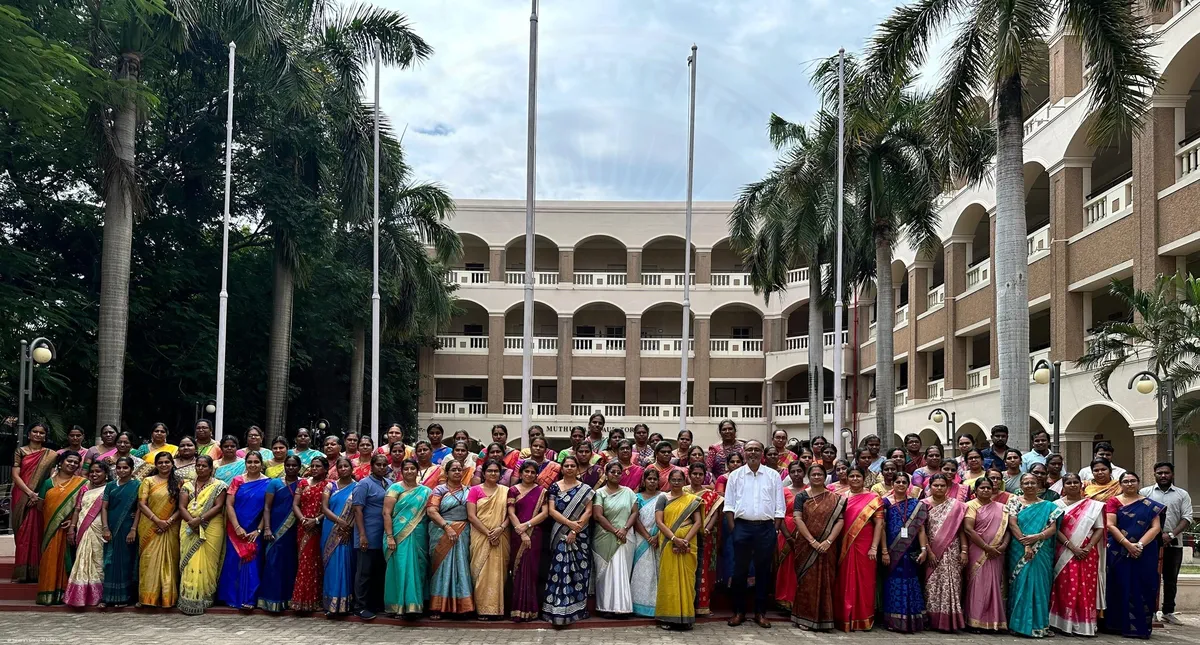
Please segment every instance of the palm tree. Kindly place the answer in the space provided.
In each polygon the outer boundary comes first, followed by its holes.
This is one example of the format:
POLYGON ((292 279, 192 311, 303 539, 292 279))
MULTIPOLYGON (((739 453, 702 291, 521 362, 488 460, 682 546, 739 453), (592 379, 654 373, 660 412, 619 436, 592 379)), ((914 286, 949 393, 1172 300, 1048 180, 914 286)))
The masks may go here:
MULTIPOLYGON (((1059 15, 1057 27, 1078 35, 1091 71, 1091 107, 1096 113, 1090 135, 1098 143, 1137 129, 1157 79, 1148 49, 1153 40, 1131 1, 1123 0, 1016 0, 1002 4, 980 0, 919 0, 899 8, 882 24, 870 47, 869 65, 877 82, 888 85, 896 77, 906 77, 925 62, 931 41, 949 24, 958 27, 934 100, 935 121, 946 149, 962 142, 959 125, 964 117, 978 114, 977 95, 982 92, 994 110, 997 132, 995 152, 996 217, 995 302, 1002 422, 1008 425, 1018 447, 1027 448, 1029 411, 1027 254, 1023 166, 1023 100, 1027 87, 1045 68, 1046 39, 1059 15)), ((1165 10, 1168 0, 1147 0, 1153 10, 1165 10)))

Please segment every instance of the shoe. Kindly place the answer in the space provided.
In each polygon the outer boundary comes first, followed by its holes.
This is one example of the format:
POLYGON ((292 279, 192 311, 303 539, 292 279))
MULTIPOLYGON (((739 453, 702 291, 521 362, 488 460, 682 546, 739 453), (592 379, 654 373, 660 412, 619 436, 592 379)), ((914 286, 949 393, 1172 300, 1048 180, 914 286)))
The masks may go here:
POLYGON ((1157 611, 1154 616, 1154 622, 1162 623, 1166 621, 1165 620, 1163 612, 1157 611))
POLYGON ((1180 619, 1176 613, 1168 613, 1163 616, 1165 622, 1174 625, 1180 626, 1184 625, 1183 621, 1180 619))
POLYGON ((754 618, 755 623, 762 628, 771 628, 771 624, 766 618, 766 617, 760 614, 756 614, 754 618))
POLYGON ((376 614, 369 610, 364 609, 360 611, 356 614, 359 619, 366 621, 370 621, 376 619, 376 614))
POLYGON ((744 623, 746 619, 744 614, 736 614, 726 623, 731 627, 735 627, 739 626, 744 623))

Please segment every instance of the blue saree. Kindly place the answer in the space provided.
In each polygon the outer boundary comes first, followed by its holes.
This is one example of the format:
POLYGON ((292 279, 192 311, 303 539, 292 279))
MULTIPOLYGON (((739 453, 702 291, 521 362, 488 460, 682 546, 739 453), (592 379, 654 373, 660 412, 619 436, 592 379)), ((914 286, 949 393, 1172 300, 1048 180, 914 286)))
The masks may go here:
POLYGON ((269 490, 273 495, 269 521, 274 540, 265 546, 261 569, 267 574, 260 584, 258 606, 269 612, 278 613, 286 610, 293 594, 298 564, 298 544, 293 504, 299 480, 288 485, 281 479, 272 479, 269 490))
POLYGON ((898 632, 910 633, 923 630, 926 622, 926 605, 921 583, 922 568, 916 561, 921 549, 918 538, 919 531, 927 520, 927 506, 917 499, 908 499, 898 502, 889 497, 884 499, 886 539, 890 561, 882 591, 884 612, 888 628, 898 632))
POLYGON ((411 490, 405 490, 403 483, 395 483, 388 489, 387 496, 396 499, 392 512, 392 526, 385 526, 384 554, 387 560, 384 589, 385 610, 392 614, 414 615, 422 613, 428 593, 427 587, 429 558, 426 507, 432 492, 427 486, 419 485, 411 490), (389 534, 395 538, 396 548, 389 553, 386 538, 389 534))
POLYGON ((223 482, 227 485, 231 485, 234 478, 245 473, 245 463, 244 459, 240 459, 231 464, 217 466, 214 470, 213 476, 223 482))
MULTIPOLYGON (((554 626, 565 626, 588 617, 587 602, 591 576, 590 524, 577 534, 572 544, 568 544, 566 540, 569 530, 567 526, 554 521, 551 536, 551 563, 542 606, 543 617, 554 626)), ((549 489, 547 496, 559 514, 572 521, 577 521, 590 507, 594 493, 591 487, 581 482, 569 490, 562 491, 557 481, 549 489)))
POLYGON ((223 603, 236 609, 256 607, 260 581, 261 556, 259 546, 260 540, 250 541, 238 537, 234 528, 240 526, 248 535, 258 530, 264 509, 266 492, 272 480, 264 476, 252 481, 245 481, 241 475, 234 479, 227 492, 227 496, 233 499, 233 506, 236 524, 226 515, 226 549, 217 590, 217 598, 223 603))
MULTIPOLYGON (((325 519, 322 524, 322 557, 325 568, 323 582, 323 606, 327 614, 349 613, 353 603, 353 563, 355 556, 351 543, 351 530, 343 530, 335 523, 325 519)), ((353 482, 339 490, 336 482, 330 482, 329 510, 334 514, 346 520, 350 520, 352 513, 351 496, 358 482, 353 482)))
POLYGON ((436 501, 441 518, 455 532, 457 539, 451 540, 444 529, 433 523, 428 528, 430 582, 427 591, 429 612, 436 614, 446 613, 459 614, 474 611, 473 592, 470 564, 470 528, 467 521, 467 490, 464 486, 451 491, 447 485, 441 484, 432 492, 431 504, 436 501))
MULTIPOLYGON (((1025 636, 1039 638, 1049 634, 1049 615, 1051 587, 1055 555, 1056 536, 1052 535, 1027 547, 1015 539, 1010 542, 1007 553, 1009 576, 1008 603, 1008 626, 1011 631, 1025 636)), ((1043 500, 1028 505, 1019 497, 1014 497, 1006 507, 1011 517, 1015 516, 1022 534, 1026 536, 1042 532, 1049 526, 1055 524, 1062 514, 1062 508, 1050 501, 1043 500)))
MULTIPOLYGON (((1158 598, 1158 583, 1159 542, 1156 538, 1145 545, 1140 557, 1135 558, 1109 534, 1107 541, 1107 582, 1106 591, 1107 609, 1104 613, 1103 624, 1104 631, 1147 640, 1151 635, 1152 623, 1158 598)), ((1162 504, 1146 498, 1114 509, 1120 502, 1114 497, 1106 504, 1105 513, 1116 513, 1116 527, 1132 542, 1139 541, 1151 529, 1154 519, 1165 509, 1162 504)))

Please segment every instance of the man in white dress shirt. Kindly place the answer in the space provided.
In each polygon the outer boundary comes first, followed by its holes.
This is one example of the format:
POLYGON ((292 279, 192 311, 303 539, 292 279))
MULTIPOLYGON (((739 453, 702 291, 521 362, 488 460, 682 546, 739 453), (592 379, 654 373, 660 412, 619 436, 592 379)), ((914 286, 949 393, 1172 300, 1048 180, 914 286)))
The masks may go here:
POLYGON ((744 444, 746 463, 728 476, 724 506, 725 524, 733 540, 734 558, 733 586, 735 615, 727 624, 737 627, 745 621, 747 595, 747 580, 752 562, 756 573, 754 600, 755 623, 764 628, 770 628, 766 615, 770 605, 772 563, 776 545, 776 538, 786 512, 780 474, 775 470, 762 464, 764 445, 755 439, 744 444))
MULTIPOLYGON (((1100 441, 1095 446, 1094 451, 1093 460, 1102 458, 1106 459, 1112 464, 1111 471, 1111 476, 1113 480, 1119 481, 1121 477, 1127 470, 1113 463, 1113 457, 1114 449, 1111 443, 1106 441, 1100 441)), ((1087 482, 1093 479, 1091 468, 1090 461, 1077 473, 1083 482, 1087 482)))

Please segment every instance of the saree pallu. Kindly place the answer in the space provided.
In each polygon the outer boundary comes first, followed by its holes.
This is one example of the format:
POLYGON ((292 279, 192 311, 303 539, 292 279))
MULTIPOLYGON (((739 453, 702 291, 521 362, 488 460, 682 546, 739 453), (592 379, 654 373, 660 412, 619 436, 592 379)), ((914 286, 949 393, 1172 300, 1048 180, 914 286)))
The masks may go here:
POLYGON ((552 484, 561 478, 561 466, 556 462, 548 459, 538 466, 537 484, 545 490, 552 484))
MULTIPOLYGON (((555 626, 565 626, 588 617, 587 604, 591 575, 590 525, 576 535, 573 545, 566 542, 570 528, 555 521, 551 534, 551 563, 542 606, 543 618, 555 626)), ((548 491, 548 498, 559 514, 572 521, 578 521, 591 505, 594 493, 591 487, 581 483, 565 491, 561 490, 560 483, 554 483, 548 491)))
POLYGON ((698 496, 702 503, 704 527, 711 530, 710 535, 705 535, 702 530, 697 536, 697 589, 696 612, 697 616, 706 616, 711 614, 711 600, 715 589, 717 573, 716 566, 718 557, 722 526, 722 510, 724 498, 713 490, 706 490, 698 496))
MULTIPOLYGON (((1076 558, 1073 551, 1060 543, 1057 549, 1051 593, 1049 623, 1051 627, 1068 634, 1091 636, 1096 635, 1098 612, 1098 584, 1100 548, 1093 548, 1082 561, 1076 558)), ((1092 531, 1103 526, 1103 505, 1095 500, 1084 498, 1070 505, 1064 500, 1057 502, 1064 510, 1060 530, 1075 547, 1082 547, 1090 539, 1092 531)))
MULTIPOLYGON (((11 492, 11 523, 15 540, 14 568, 12 580, 17 583, 37 581, 44 530, 43 513, 36 505, 27 505, 30 497, 14 485, 11 492)), ((49 476, 56 458, 56 453, 52 450, 45 448, 34 451, 25 446, 16 451, 14 458, 14 465, 20 468, 20 477, 32 491, 39 491, 42 484, 49 476)))
MULTIPOLYGON (((633 612, 632 590, 631 585, 633 554, 633 543, 628 538, 623 545, 615 535, 597 524, 594 530, 593 541, 596 608, 599 612, 628 614, 633 612)), ((614 494, 603 488, 595 492, 592 506, 600 506, 608 522, 616 528, 625 526, 636 503, 636 494, 628 488, 623 487, 614 494)))
MULTIPOLYGON (((336 523, 326 519, 322 525, 321 554, 324 569, 322 583, 322 606, 327 614, 340 614, 350 612, 353 602, 353 563, 355 556, 351 541, 352 530, 344 530, 336 523)), ((349 521, 353 516, 351 498, 356 485, 356 481, 338 490, 336 482, 330 482, 329 510, 337 517, 349 521)))
MULTIPOLYGON (((176 605, 179 568, 179 532, 178 523, 173 523, 165 532, 157 533, 155 524, 148 517, 140 515, 138 525, 139 552, 138 557, 138 604, 167 608, 176 605)), ((167 482, 158 483, 152 477, 141 481, 138 494, 139 500, 147 506, 156 518, 166 520, 175 512, 177 501, 169 492, 167 482)))
MULTIPOLYGON (((1056 537, 1052 536, 1026 547, 1014 539, 1008 548, 1007 557, 1010 572, 1008 592, 1008 626, 1011 631, 1027 636, 1038 638, 1047 635, 1049 628, 1050 589, 1054 560, 1056 537), (1026 555, 1031 552, 1032 556, 1027 560, 1026 555)), ((1062 512, 1058 505, 1045 500, 1022 507, 1016 514, 1017 522, 1023 535, 1032 535, 1044 530, 1050 525, 1056 523, 1062 512)))
MULTIPOLYGON (((532 528, 529 545, 525 545, 520 535, 514 531, 511 536, 511 545, 510 549, 513 554, 512 571, 512 587, 510 603, 510 617, 514 620, 532 620, 538 617, 539 605, 538 576, 542 560, 544 541, 543 528, 540 524, 532 528)), ((540 486, 536 486, 524 494, 515 486, 508 491, 508 506, 513 509, 518 522, 523 523, 530 521, 544 506, 546 490, 540 486)))
MULTIPOLYGON (((508 566, 510 541, 508 534, 502 534, 496 545, 491 544, 486 534, 472 526, 470 544, 470 565, 473 584, 475 609, 479 616, 504 616, 504 602, 505 580, 508 566)), ((476 502, 476 515, 479 521, 490 530, 499 527, 504 521, 507 510, 508 488, 498 484, 496 491, 490 496, 479 498, 476 502)))
MULTIPOLYGON (((280 478, 283 474, 285 464, 281 463, 277 464, 272 464, 267 461, 264 462, 263 473, 269 478, 280 478)), ((336 475, 333 476, 336 480, 336 475)), ((332 471, 332 464, 331 469, 332 471)))
POLYGON ((435 524, 429 527, 430 565, 429 612, 460 614, 475 611, 470 563, 471 537, 467 520, 467 491, 465 487, 451 492, 444 484, 434 491, 430 504, 436 500, 441 518, 459 535, 456 541, 450 540, 443 529, 435 524))
MULTIPOLYGON (((832 630, 835 626, 836 618, 834 594, 838 572, 838 543, 833 543, 825 553, 821 553, 802 540, 796 542, 793 557, 796 580, 796 592, 791 604, 791 619, 794 624, 802 628, 819 631, 832 630)), ((829 538, 837 522, 843 518, 847 500, 842 496, 830 491, 811 498, 807 490, 795 497, 793 509, 801 511, 803 524, 818 543, 829 538)))
POLYGON ((301 451, 296 451, 295 455, 300 459, 303 469, 307 469, 313 458, 320 456, 325 456, 322 451, 311 448, 301 451))
POLYGON ((776 552, 774 561, 776 570, 774 591, 776 603, 783 609, 790 612, 793 600, 796 593, 796 570, 791 536, 795 535, 797 528, 792 512, 796 496, 790 487, 785 487, 783 491, 785 505, 784 531, 777 536, 776 552))
POLYGON ((420 614, 424 609, 429 562, 426 508, 432 491, 424 485, 419 485, 411 490, 405 490, 402 484, 396 483, 388 489, 387 496, 396 500, 392 510, 392 525, 385 528, 385 535, 393 535, 397 547, 389 553, 385 539, 384 554, 387 561, 384 592, 385 611, 394 614, 420 614))
POLYGON ((75 547, 67 542, 68 532, 67 527, 59 528, 63 522, 69 520, 75 509, 78 496, 85 487, 87 480, 79 476, 75 476, 61 484, 55 484, 53 479, 44 480, 38 494, 43 500, 44 517, 38 580, 37 604, 46 605, 62 604, 74 562, 75 547))
POLYGON ((217 591, 217 598, 223 603, 234 608, 252 608, 256 606, 260 582, 260 545, 258 540, 250 541, 238 536, 234 526, 240 526, 248 535, 259 529, 264 509, 266 492, 272 480, 264 477, 248 482, 238 476, 228 490, 227 495, 233 499, 233 511, 236 518, 236 525, 233 518, 226 516, 226 543, 227 553, 222 566, 217 591))
MULTIPOLYGON (((225 555, 225 538, 226 532, 224 510, 194 529, 184 522, 180 528, 180 579, 178 607, 184 615, 201 615, 212 605, 225 555)), ((214 478, 198 493, 193 482, 185 483, 182 488, 189 493, 188 513, 194 518, 199 517, 211 510, 228 488, 223 481, 214 478)), ((229 557, 237 557, 232 551, 229 557)))
POLYGON ((227 486, 230 485, 235 477, 245 474, 245 463, 244 459, 240 459, 231 464, 217 466, 213 472, 213 477, 224 482, 227 486))
MULTIPOLYGON (((1107 587, 1107 606, 1113 608, 1103 614, 1104 631, 1147 640, 1150 636, 1158 597, 1159 540, 1155 539, 1145 545, 1139 558, 1135 558, 1110 535, 1108 539, 1108 573, 1111 578, 1107 587)), ((1164 510, 1163 504, 1144 498, 1124 506, 1119 506, 1119 501, 1110 501, 1105 513, 1115 512, 1117 529, 1131 542, 1139 541, 1152 526, 1153 519, 1164 510)))
POLYGON ((921 582, 921 572, 916 560, 920 553, 918 534, 927 519, 927 506, 917 499, 907 499, 897 503, 890 499, 884 501, 886 544, 889 555, 889 562, 883 592, 883 608, 888 628, 894 631, 909 633, 923 630, 926 622, 925 602, 921 582))
POLYGON ((930 629, 951 633, 966 627, 962 607, 962 564, 959 535, 966 512, 966 504, 956 499, 949 499, 941 504, 935 506, 931 498, 923 501, 928 507, 927 529, 930 554, 937 559, 937 567, 927 567, 925 576, 926 580, 927 624, 930 629))
POLYGON ((297 553, 297 573, 289 606, 293 611, 302 612, 318 611, 323 608, 322 602, 324 565, 322 559, 321 527, 324 522, 321 510, 321 497, 326 481, 311 482, 302 478, 297 485, 297 492, 301 513, 307 519, 317 518, 319 521, 314 530, 307 530, 298 526, 294 529, 297 553))
POLYGON ((847 495, 845 508, 846 528, 842 542, 838 574, 836 579, 834 612, 836 629, 846 632, 872 629, 874 624, 876 575, 876 561, 868 557, 874 538, 874 520, 882 511, 882 501, 875 493, 865 492, 855 495, 847 495))
POLYGON ((624 467, 620 481, 620 485, 635 491, 640 487, 642 476, 646 469, 635 464, 624 467))
POLYGON ((85 485, 77 498, 78 520, 76 531, 75 561, 71 570, 64 599, 66 605, 77 607, 93 606, 101 603, 103 598, 104 550, 103 531, 99 519, 105 491, 104 487, 92 489, 85 485))
POLYGON ((1089 480, 1083 490, 1083 495, 1103 504, 1121 492, 1119 482, 1115 479, 1111 479, 1108 484, 1101 485, 1089 480))
MULTIPOLYGON (((690 626, 695 623, 695 599, 697 556, 697 545, 694 537, 689 543, 689 548, 683 553, 677 552, 670 543, 664 543, 660 550, 660 565, 655 612, 656 621, 672 625, 690 626)), ((692 526, 695 512, 701 508, 702 502, 698 497, 686 493, 669 502, 665 497, 660 497, 656 506, 663 511, 663 521, 677 537, 685 536, 692 526)))
MULTIPOLYGON (((971 628, 996 631, 1006 629, 1008 625, 1006 615, 1004 599, 1001 589, 1004 573, 1005 561, 1003 555, 993 559, 988 558, 986 552, 971 542, 968 551, 968 560, 965 567, 966 572, 964 610, 966 625, 971 628)), ((992 502, 982 506, 977 499, 967 504, 967 518, 974 518, 976 532, 985 543, 995 548, 1001 544, 1007 532, 1008 514, 1000 503, 992 502)))
MULTIPOLYGON (((658 549, 634 530, 631 540, 633 544, 633 566, 631 579, 633 611, 637 616, 653 617, 655 613, 660 560, 658 549)), ((647 500, 639 494, 636 500, 638 508, 638 521, 651 537, 659 536, 655 515, 657 499, 663 494, 659 493, 647 500)))
POLYGON ((102 602, 110 606, 123 606, 136 603, 137 576, 137 558, 138 540, 127 543, 127 536, 134 527, 133 518, 136 508, 140 483, 131 479, 124 484, 109 482, 105 488, 105 500, 108 505, 108 515, 109 527, 112 538, 104 547, 102 602))
POLYGON ((171 444, 165 444, 155 447, 147 443, 130 451, 132 455, 145 460, 153 465, 154 457, 161 452, 167 452, 173 457, 177 454, 178 447, 171 444))
POLYGON ((430 492, 438 486, 444 476, 443 469, 441 465, 434 464, 424 471, 419 473, 418 478, 418 482, 422 485, 430 489, 430 492))
POLYGON ((579 475, 578 479, 585 484, 594 489, 598 488, 604 485, 605 478, 602 464, 596 463, 583 470, 579 475))
POLYGON ((269 612, 278 613, 287 609, 294 592, 298 562, 297 541, 294 536, 297 524, 292 510, 299 481, 288 484, 281 479, 271 479, 270 490, 273 496, 269 520, 273 539, 263 547, 261 561, 263 577, 260 582, 257 606, 269 612))

